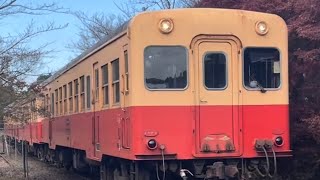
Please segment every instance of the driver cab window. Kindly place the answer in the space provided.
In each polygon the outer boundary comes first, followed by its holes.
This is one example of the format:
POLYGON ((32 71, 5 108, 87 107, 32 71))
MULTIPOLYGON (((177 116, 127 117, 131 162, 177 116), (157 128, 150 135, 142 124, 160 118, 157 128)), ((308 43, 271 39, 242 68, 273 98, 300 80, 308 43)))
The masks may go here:
POLYGON ((179 90, 187 88, 187 51, 184 47, 176 46, 150 46, 145 49, 144 54, 144 72, 145 84, 148 89, 156 90, 179 89, 179 90))
POLYGON ((280 72, 281 74, 280 65, 280 54, 278 50, 274 48, 247 48, 244 52, 244 85, 248 88, 254 88, 252 89, 261 88, 280 88, 280 72))

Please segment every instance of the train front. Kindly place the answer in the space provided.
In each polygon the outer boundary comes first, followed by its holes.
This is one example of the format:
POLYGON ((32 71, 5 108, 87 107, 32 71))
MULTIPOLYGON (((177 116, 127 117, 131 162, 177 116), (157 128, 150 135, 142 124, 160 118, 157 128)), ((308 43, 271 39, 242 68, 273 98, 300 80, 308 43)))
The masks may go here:
POLYGON ((275 15, 245 11, 217 9, 185 9, 145 13, 137 16, 131 22, 128 33, 130 39, 132 95, 132 145, 136 159, 147 165, 146 171, 152 172, 158 176, 189 178, 209 179, 214 178, 226 179, 241 176, 252 177, 257 176, 272 177, 276 170, 276 159, 290 156, 290 151, 288 105, 288 79, 287 28, 285 22, 279 17, 275 15))

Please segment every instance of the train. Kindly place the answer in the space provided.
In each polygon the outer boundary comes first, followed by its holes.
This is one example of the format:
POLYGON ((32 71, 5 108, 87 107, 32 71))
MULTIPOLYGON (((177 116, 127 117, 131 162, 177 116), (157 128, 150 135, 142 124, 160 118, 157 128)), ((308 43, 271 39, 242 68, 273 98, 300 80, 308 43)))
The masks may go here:
POLYGON ((288 31, 285 21, 278 15, 250 11, 207 8, 191 8, 146 12, 139 14, 118 29, 116 35, 104 39, 73 60, 41 84, 42 89, 36 99, 38 106, 44 110, 46 115, 37 115, 38 121, 32 121, 22 126, 6 123, 6 136, 27 143, 30 151, 40 158, 50 162, 57 162, 66 167, 78 170, 94 167, 98 168, 100 180, 114 180, 229 179, 263 177, 273 177, 277 172, 277 160, 291 156, 289 125, 288 72, 288 31))

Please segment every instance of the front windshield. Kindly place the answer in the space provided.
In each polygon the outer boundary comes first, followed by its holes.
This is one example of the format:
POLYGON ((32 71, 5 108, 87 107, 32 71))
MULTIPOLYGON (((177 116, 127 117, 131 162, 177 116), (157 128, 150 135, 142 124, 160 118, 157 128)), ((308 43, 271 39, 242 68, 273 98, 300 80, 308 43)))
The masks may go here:
POLYGON ((187 53, 185 47, 175 46, 150 46, 145 49, 144 56, 144 66, 145 84, 148 89, 182 89, 186 88, 187 84, 187 53))
POLYGON ((280 72, 281 74, 280 65, 280 54, 278 50, 274 48, 247 48, 244 53, 244 85, 249 88, 256 88, 260 89, 267 88, 280 88, 280 72))

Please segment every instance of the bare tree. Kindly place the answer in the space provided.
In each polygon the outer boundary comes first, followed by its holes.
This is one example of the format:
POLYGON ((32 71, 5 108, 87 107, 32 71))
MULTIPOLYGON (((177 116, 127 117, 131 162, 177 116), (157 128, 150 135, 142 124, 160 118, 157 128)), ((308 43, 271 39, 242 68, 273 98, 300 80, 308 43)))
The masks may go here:
POLYGON ((195 7, 202 1, 200 0, 180 0, 180 5, 181 7, 190 8, 195 7))
POLYGON ((145 11, 149 11, 159 9, 172 9, 180 7, 182 7, 182 1, 186 1, 187 2, 188 0, 142 0, 127 0, 129 1, 119 4, 115 2, 114 1, 115 4, 118 8, 123 14, 126 18, 130 18, 137 14, 137 13, 145 11))
POLYGON ((139 12, 148 11, 159 9, 172 9, 180 7, 193 7, 200 0, 129 0, 123 3, 116 3, 114 0, 114 3, 122 13, 119 15, 110 14, 96 13, 92 15, 88 15, 82 12, 73 13, 82 24, 79 28, 79 36, 78 40, 68 45, 69 48, 79 53, 83 52, 91 47, 96 43, 104 38, 110 37, 116 33, 119 26, 120 26, 131 18, 139 12))
POLYGON ((96 43, 104 38, 112 36, 116 33, 117 28, 121 26, 125 21, 125 18, 112 14, 108 14, 96 13, 92 15, 88 15, 82 12, 76 12, 72 14, 81 22, 81 26, 79 26, 79 34, 78 32, 79 39, 76 41, 68 45, 69 48, 81 53, 93 46, 96 43))
POLYGON ((150 11, 160 9, 166 9, 185 8, 189 8, 194 7, 201 1, 199 0, 127 0, 129 1, 119 4, 115 2, 114 1, 115 4, 125 17, 130 18, 137 14, 137 13, 145 11, 150 11))
MULTIPOLYGON (((22 31, 15 34, 8 33, 8 34, 1 33, 0 38, 0 101, 1 99, 0 108, 0 120, 3 114, 3 107, 20 98, 25 98, 25 92, 28 86, 24 79, 36 70, 41 64, 43 58, 47 56, 50 51, 46 49, 48 42, 36 48, 30 46, 30 43, 34 37, 47 32, 63 28, 67 25, 55 25, 52 21, 44 25, 37 25, 35 21, 32 20, 22 31)), ((36 4, 29 1, 15 0, 0 0, 0 22, 10 17, 16 17, 20 15, 27 16, 37 16, 46 15, 54 12, 57 13, 64 13, 67 11, 60 7, 55 3, 47 4, 36 4)))

